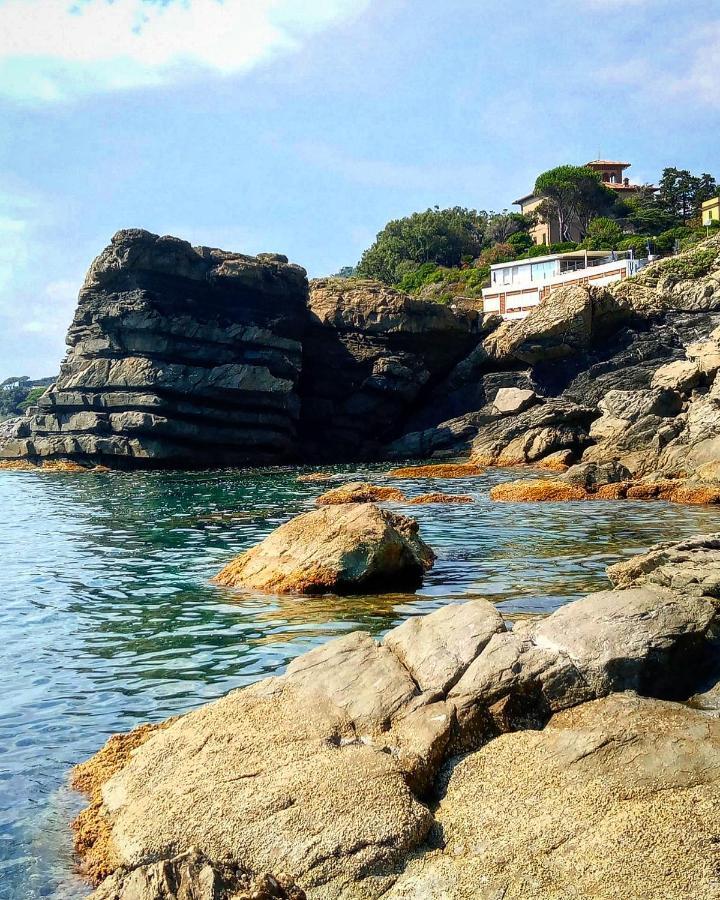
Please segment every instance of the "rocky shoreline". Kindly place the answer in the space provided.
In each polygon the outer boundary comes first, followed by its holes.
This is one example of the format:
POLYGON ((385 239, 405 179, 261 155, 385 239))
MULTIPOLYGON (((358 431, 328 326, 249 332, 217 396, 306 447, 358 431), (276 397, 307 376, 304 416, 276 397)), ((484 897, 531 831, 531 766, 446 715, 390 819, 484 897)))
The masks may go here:
POLYGON ((720 427, 720 238, 716 236, 679 255, 653 263, 632 279, 602 288, 577 286, 558 290, 525 319, 505 322, 458 303, 454 308, 413 298, 389 287, 357 279, 320 279, 308 284, 304 270, 275 254, 248 257, 137 231, 120 231, 90 267, 68 335, 69 351, 58 378, 27 416, 5 429, 0 440, 0 460, 8 464, 64 461, 85 466, 181 468, 386 459, 459 460, 478 465, 533 465, 560 472, 577 463, 622 464, 634 481, 654 476, 710 484, 716 483, 720 427))
MULTIPOLYGON (((479 598, 411 619, 376 640, 357 631, 295 658, 285 671, 165 723, 119 736, 75 771, 74 782, 91 800, 75 824, 77 854, 99 900, 185 900, 506 898, 647 898, 716 898, 720 889, 720 534, 658 546, 607 571, 613 587, 568 604, 545 618, 506 622, 493 604, 479 598)), ((327 278, 308 284, 304 270, 277 255, 242 256, 140 231, 123 231, 94 262, 83 287, 60 376, 26 417, 7 426, 0 440, 0 467, 73 472, 393 459, 387 479, 431 479, 419 503, 472 503, 474 498, 438 492, 432 479, 481 476, 486 466, 534 467, 544 472, 493 489, 496 501, 661 500, 694 504, 720 503, 720 237, 645 268, 637 278, 605 288, 566 287, 521 321, 505 322, 472 309, 424 302, 372 282, 327 278)), ((408 502, 400 488, 354 481, 319 495, 316 508, 288 522, 218 572, 216 582, 240 590, 305 595, 416 589, 435 559, 413 520, 376 504, 408 502)), ((320 483, 328 472, 299 476, 320 483)))
MULTIPOLYGON (((378 640, 356 631, 296 658, 281 676, 268 678, 168 722, 112 738, 96 756, 76 768, 73 781, 92 801, 76 824, 76 846, 86 873, 98 883, 97 900, 212 900, 244 897, 373 898, 564 897, 645 898, 650 884, 655 896, 712 898, 720 882, 720 706, 715 686, 720 680, 720 534, 664 545, 608 569, 613 588, 571 603, 545 618, 513 623, 512 631, 492 603, 476 599, 407 620, 378 640)), ((293 521, 320 514, 371 519, 378 507, 361 503, 326 506, 293 521)), ((358 548, 387 546, 388 535, 354 535, 358 548)), ((269 536, 263 553, 283 567, 284 547, 269 536)), ((315 542, 315 551, 332 555, 333 537, 315 542)))

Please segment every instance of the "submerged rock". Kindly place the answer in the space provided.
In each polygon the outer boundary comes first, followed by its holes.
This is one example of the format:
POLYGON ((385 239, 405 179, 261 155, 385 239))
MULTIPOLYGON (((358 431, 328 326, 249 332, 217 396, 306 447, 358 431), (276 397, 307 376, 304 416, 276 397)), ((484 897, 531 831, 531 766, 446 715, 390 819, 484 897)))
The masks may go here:
POLYGON ((406 501, 410 505, 441 504, 467 504, 476 502, 473 497, 466 495, 453 495, 440 492, 435 492, 416 496, 406 501))
POLYGON ((350 503, 364 503, 388 501, 400 502, 405 500, 405 496, 402 491, 394 488, 373 485, 367 482, 352 482, 330 490, 316 498, 317 506, 350 503))
POLYGON ((352 503, 324 506, 319 509, 296 517, 274 531, 263 541, 228 564, 214 579, 216 584, 271 592, 310 594, 332 592, 336 593, 381 592, 416 589, 422 582, 423 574, 433 565, 435 554, 418 536, 418 526, 414 519, 391 513, 369 503, 352 503))
POLYGON ((403 479, 426 478, 464 478, 484 474, 484 468, 474 463, 447 463, 439 464, 401 467, 387 472, 387 477, 403 479))

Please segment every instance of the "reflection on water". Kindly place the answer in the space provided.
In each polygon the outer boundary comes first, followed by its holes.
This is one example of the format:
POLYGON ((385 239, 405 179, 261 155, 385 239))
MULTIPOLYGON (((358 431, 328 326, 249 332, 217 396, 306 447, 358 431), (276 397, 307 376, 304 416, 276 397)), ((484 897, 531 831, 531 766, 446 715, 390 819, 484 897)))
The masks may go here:
MULTIPOLYGON (((293 470, 275 471, 73 476, 0 472, 0 551, 2 699, 0 703, 0 899, 5 900, 84 896, 84 888, 72 877, 67 822, 79 802, 63 785, 69 767, 98 748, 110 733, 189 709, 238 686, 282 670, 289 659, 331 637, 359 627, 378 634, 409 616, 426 613, 448 602, 481 596, 496 602, 509 618, 548 612, 586 592, 606 586, 604 567, 619 557, 654 542, 720 529, 720 511, 652 503, 610 503, 507 505, 489 503, 488 488, 517 474, 498 470, 468 480, 391 482, 411 495, 437 489, 476 496, 473 506, 416 506, 404 510, 421 521, 421 533, 439 554, 436 565, 417 595, 301 598, 256 595, 212 587, 208 581, 227 561, 292 516, 309 508, 324 486, 296 482, 293 470)), ((382 466, 339 470, 340 478, 381 478, 382 466)))

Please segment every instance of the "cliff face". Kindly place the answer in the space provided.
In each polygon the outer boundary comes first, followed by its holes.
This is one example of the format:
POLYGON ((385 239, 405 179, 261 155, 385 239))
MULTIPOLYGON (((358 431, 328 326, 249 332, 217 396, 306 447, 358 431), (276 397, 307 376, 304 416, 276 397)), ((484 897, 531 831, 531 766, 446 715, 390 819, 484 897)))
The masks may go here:
POLYGON ((256 258, 205 248, 193 248, 187 242, 138 230, 120 231, 93 263, 80 293, 77 310, 66 340, 70 348, 56 383, 42 398, 17 438, 4 447, 3 456, 48 459, 59 457, 116 464, 205 465, 280 462, 294 454, 300 405, 297 388, 301 366, 301 339, 305 321, 307 286, 305 271, 280 256, 263 255, 256 258))
POLYGON ((303 454, 309 460, 367 458, 380 454, 384 443, 398 433, 403 422, 426 394, 442 378, 479 342, 483 316, 474 311, 463 311, 417 299, 370 280, 318 279, 312 282, 309 299, 310 321, 305 337, 301 392, 303 399, 301 427, 303 454))

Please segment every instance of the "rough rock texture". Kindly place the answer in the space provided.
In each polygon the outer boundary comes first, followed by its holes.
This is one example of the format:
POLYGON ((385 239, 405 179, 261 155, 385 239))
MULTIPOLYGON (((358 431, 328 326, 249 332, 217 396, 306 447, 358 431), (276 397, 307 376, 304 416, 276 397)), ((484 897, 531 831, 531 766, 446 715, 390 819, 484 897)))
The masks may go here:
POLYGON ((95 894, 96 900, 306 900, 305 892, 291 882, 268 874, 256 876, 236 865, 219 863, 210 860, 202 853, 194 848, 171 859, 147 864, 133 869, 122 869, 108 879, 95 894))
POLYGON ((303 594, 324 593, 384 592, 417 588, 421 584, 424 572, 432 566, 435 553, 419 538, 416 520, 383 510, 370 503, 350 503, 325 505, 317 510, 295 517, 274 531, 263 541, 229 563, 214 579, 217 584, 280 593, 290 592, 303 594))
POLYGON ((422 691, 446 693, 489 642, 493 635, 505 631, 505 626, 501 615, 485 601, 470 601, 459 606, 450 605, 426 616, 413 617, 388 633, 383 642, 400 659, 422 691))
POLYGON ((524 900, 647 900, 651 898, 715 900, 720 889, 720 852, 716 838, 720 830, 720 721, 677 704, 639 698, 631 694, 617 694, 556 715, 542 732, 528 731, 504 735, 455 765, 436 815, 444 849, 412 859, 385 900, 497 900, 502 897, 524 900))
MULTIPOLYGON (((511 441, 532 446, 537 411, 554 404, 580 405, 593 412, 573 450, 577 461, 604 463, 620 460, 636 477, 659 471, 669 476, 714 480, 720 478, 720 387, 714 384, 720 365, 720 237, 714 236, 691 250, 647 267, 635 278, 604 288, 573 287, 557 290, 523 320, 506 322, 491 332, 454 370, 433 394, 431 411, 411 415, 406 432, 388 446, 391 457, 443 456, 481 451, 478 458, 509 464, 539 462, 556 451, 533 447, 530 460, 506 447, 511 441), (534 392, 542 405, 502 418, 493 400, 499 388, 534 392), (504 437, 510 422, 512 433, 504 437)), ((561 408, 553 426, 563 427, 561 408)))
POLYGON ((487 734, 488 715, 502 731, 515 722, 543 723, 551 713, 616 691, 631 690, 659 697, 685 697, 709 665, 717 613, 715 605, 706 598, 684 597, 666 589, 654 586, 596 593, 563 607, 544 620, 518 624, 511 633, 496 635, 447 695, 456 707, 462 746, 477 746, 487 734))
POLYGON ((463 478, 476 476, 485 473, 483 468, 473 463, 448 463, 416 466, 403 467, 391 470, 387 473, 387 477, 402 479, 414 479, 437 478, 445 479, 452 478, 463 478))
POLYGON ((400 502, 405 500, 405 495, 399 489, 373 485, 367 482, 351 482, 330 490, 316 498, 317 505, 327 505, 349 503, 361 503, 391 501, 400 502))
POLYGON ((570 450, 578 459, 589 442, 589 425, 598 414, 593 409, 563 400, 551 400, 513 416, 502 417, 481 430, 471 444, 471 458, 477 465, 519 465, 533 463, 559 451, 570 450))
POLYGON ((311 282, 310 301, 311 324, 307 331, 301 389, 303 397, 302 422, 303 456, 313 459, 334 459, 378 455, 384 443, 393 437, 423 394, 431 390, 479 341, 483 315, 473 311, 453 310, 445 305, 418 300, 375 282, 356 279, 322 279, 311 282))
POLYGON ((609 567, 607 573, 613 584, 622 588, 646 585, 658 585, 675 590, 685 595, 706 596, 720 599, 720 534, 709 534, 674 543, 670 542, 655 545, 646 552, 609 567))
POLYGON ((91 266, 80 293, 76 314, 68 333, 69 350, 56 383, 43 396, 27 424, 27 434, 5 445, 1 454, 6 457, 65 458, 132 465, 204 465, 262 463, 285 460, 295 454, 300 403, 297 390, 300 374, 307 291, 306 271, 271 253, 252 257, 201 247, 193 248, 187 242, 138 230, 119 231, 91 266))
MULTIPOLYGON (((458 774, 486 759, 491 771, 479 780, 491 810, 504 797, 510 808, 527 783, 509 765, 516 757, 542 793, 557 787, 564 802, 518 801, 533 806, 535 815, 488 814, 499 842, 469 842, 467 865, 489 853, 498 865, 506 842, 526 840, 530 849, 521 859, 508 858, 498 876, 512 878, 517 864, 540 870, 563 854, 544 860, 541 847, 557 847, 554 820, 582 838, 589 871, 606 859, 605 840, 595 844, 579 824, 598 809, 579 788, 591 775, 593 761, 607 761, 623 790, 637 773, 643 799, 656 810, 655 794, 696 782, 715 791, 717 760, 715 725, 701 725, 700 713, 669 703, 667 715, 645 716, 643 702, 628 698, 622 714, 612 704, 580 707, 576 719, 555 717, 550 732, 524 736, 514 745, 497 734, 545 724, 553 713, 629 688, 656 697, 686 697, 704 683, 706 658, 716 651, 717 608, 714 601, 651 586, 599 593, 568 605, 543 620, 518 624, 508 633, 496 609, 482 599, 451 606, 398 626, 379 644, 364 632, 353 632, 292 661, 285 674, 243 689, 181 717, 146 738, 121 765, 108 768, 95 816, 106 828, 104 851, 121 889, 135 870, 143 872, 190 852, 250 872, 284 872, 314 900, 378 898, 395 889, 397 896, 432 897, 426 880, 439 857, 443 867, 456 856, 429 853, 428 840, 437 847, 437 824, 451 836, 453 808, 469 823, 483 821, 482 803, 458 774), (443 767, 453 753, 484 746, 489 745, 458 766, 443 767), (436 820, 425 801, 450 783, 436 820), (548 737, 564 721, 575 729, 565 738, 548 737), (578 773, 563 787, 552 774, 568 770, 578 773), (525 739, 532 754, 549 742, 546 756, 524 755, 525 739), (519 750, 502 756, 505 741, 519 750), (654 766, 656 782, 642 782, 654 766), (572 770, 569 752, 581 767, 572 770)), ((658 821, 687 835, 684 806, 672 804, 658 821)), ((695 831, 700 842, 687 858, 696 872, 704 831, 695 831)), ((689 870, 679 857, 669 871, 684 879, 689 870)), ((440 879, 437 897, 474 897, 478 894, 447 894, 440 879)), ((637 871, 654 872, 656 863, 648 858, 637 871)), ((700 806, 710 834, 715 820, 700 806)), ((670 851, 663 838, 659 853, 670 851)), ((346 513, 359 507, 334 507, 346 513)))

